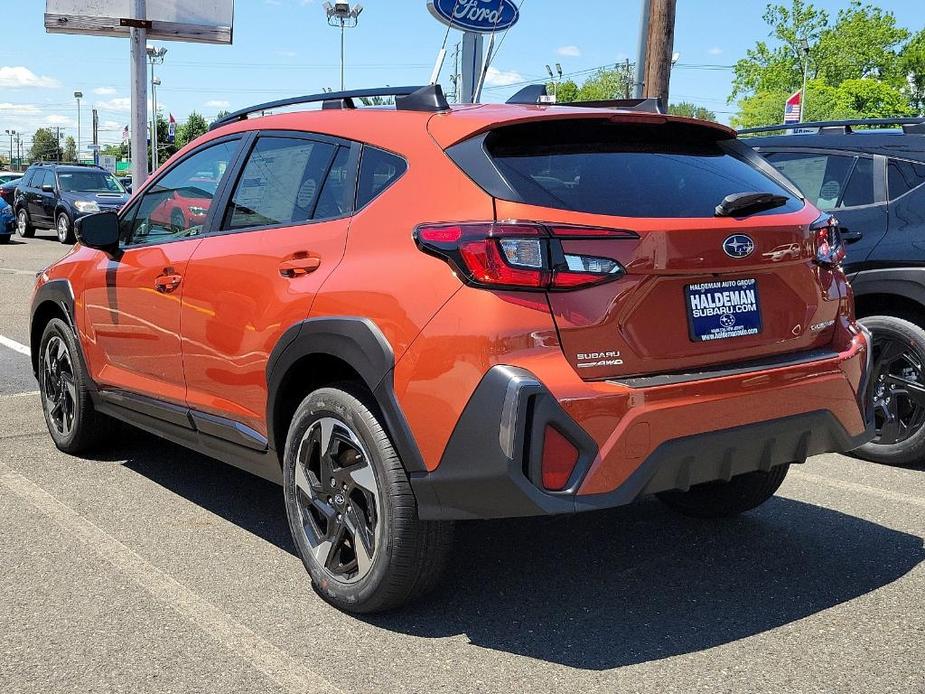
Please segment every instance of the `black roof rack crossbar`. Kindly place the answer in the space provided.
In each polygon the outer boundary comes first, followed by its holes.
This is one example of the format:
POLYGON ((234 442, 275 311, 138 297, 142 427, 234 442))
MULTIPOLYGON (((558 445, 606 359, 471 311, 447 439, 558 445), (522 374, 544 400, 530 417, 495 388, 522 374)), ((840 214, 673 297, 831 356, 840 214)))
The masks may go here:
POLYGON ((666 113, 659 99, 649 98, 598 100, 567 102, 556 103, 544 101, 543 97, 549 95, 545 84, 534 84, 524 87, 507 100, 505 104, 531 105, 544 104, 571 107, 600 108, 612 108, 659 113, 666 113))
MULTIPOLYGON (((792 123, 746 128, 738 130, 738 134, 752 134, 804 128, 831 128, 830 133, 839 133, 838 128, 850 128, 854 126, 919 126, 925 124, 925 117, 898 117, 896 118, 854 119, 827 121, 816 121, 797 123, 792 123)), ((907 132, 916 132, 918 128, 908 128, 907 132)))
POLYGON ((350 108, 354 106, 353 99, 361 99, 365 97, 396 97, 396 110, 438 111, 449 110, 449 105, 439 85, 385 87, 321 93, 266 102, 238 110, 212 123, 210 130, 229 123, 245 119, 251 114, 300 104, 321 103, 323 108, 328 104, 327 108, 350 108))

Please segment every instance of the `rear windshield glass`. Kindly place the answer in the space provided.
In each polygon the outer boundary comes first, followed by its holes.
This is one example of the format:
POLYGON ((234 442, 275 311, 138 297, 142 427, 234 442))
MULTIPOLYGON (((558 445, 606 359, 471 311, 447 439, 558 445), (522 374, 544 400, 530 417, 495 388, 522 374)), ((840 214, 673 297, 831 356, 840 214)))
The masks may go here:
POLYGON ((758 214, 777 214, 801 209, 803 204, 774 180, 735 154, 727 143, 704 140, 703 129, 682 125, 635 125, 578 121, 547 121, 501 128, 489 134, 484 145, 502 174, 523 202, 555 208, 599 214, 632 217, 713 217, 716 206, 729 194, 748 192, 765 192, 788 197, 787 204, 758 214))

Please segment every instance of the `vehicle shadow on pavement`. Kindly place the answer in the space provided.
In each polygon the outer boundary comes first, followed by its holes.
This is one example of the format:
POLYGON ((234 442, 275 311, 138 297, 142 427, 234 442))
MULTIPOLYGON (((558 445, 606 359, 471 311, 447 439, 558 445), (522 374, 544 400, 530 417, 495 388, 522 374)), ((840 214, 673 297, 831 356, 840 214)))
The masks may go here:
MULTIPOLYGON (((652 499, 621 508, 572 516, 459 523, 448 572, 435 594, 399 612, 364 618, 378 627, 428 639, 465 634, 474 645, 584 669, 603 670, 699 651, 760 633, 833 607, 897 580, 925 558, 922 539, 850 515, 777 496, 757 510, 733 520, 708 521, 683 518, 652 499)), ((294 552, 278 486, 135 431, 113 455, 126 461, 125 466, 288 552, 294 552)))

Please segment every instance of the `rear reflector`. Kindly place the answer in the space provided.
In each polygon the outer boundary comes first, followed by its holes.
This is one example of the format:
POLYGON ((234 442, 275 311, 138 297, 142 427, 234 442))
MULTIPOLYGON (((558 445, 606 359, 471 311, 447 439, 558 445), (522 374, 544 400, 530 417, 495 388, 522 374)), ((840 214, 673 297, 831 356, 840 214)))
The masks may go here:
POLYGON ((604 228, 517 222, 476 222, 472 223, 423 225, 415 230, 414 238, 421 250, 447 261, 464 281, 475 286, 527 290, 567 290, 589 286, 620 278, 625 272, 619 262, 611 258, 564 253, 560 239, 637 239, 637 235, 628 231, 604 228))
POLYGON ((560 491, 565 488, 575 468, 579 454, 577 448, 556 429, 550 425, 545 427, 541 467, 543 488, 552 491, 560 491))

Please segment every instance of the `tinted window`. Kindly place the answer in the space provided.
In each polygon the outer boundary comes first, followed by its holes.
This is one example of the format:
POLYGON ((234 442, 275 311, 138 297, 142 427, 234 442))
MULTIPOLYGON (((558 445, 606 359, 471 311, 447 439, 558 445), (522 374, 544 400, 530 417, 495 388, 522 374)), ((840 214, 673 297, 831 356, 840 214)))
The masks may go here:
POLYGON ((873 170, 872 159, 865 157, 859 157, 848 181, 838 207, 847 207, 870 204, 874 203, 873 176, 873 170))
POLYGON ((488 135, 485 145, 505 179, 526 203, 599 214, 635 217, 713 217, 716 206, 729 194, 745 192, 767 192, 787 197, 788 203, 764 214, 772 214, 799 209, 804 205, 776 182, 733 153, 732 148, 714 140, 712 130, 680 124, 660 126, 617 124, 606 121, 549 121, 501 128, 488 135))
POLYGON ((112 175, 104 171, 90 169, 86 171, 59 171, 57 176, 59 185, 62 191, 71 192, 124 193, 123 187, 112 175))
POLYGON ((20 183, 20 187, 30 187, 36 171, 35 169, 28 169, 24 175, 20 183))
POLYGON ((315 219, 333 218, 341 216, 349 211, 346 198, 348 190, 348 169, 349 147, 339 147, 336 157, 323 186, 314 214, 315 219))
POLYGON ((846 180, 856 157, 839 155, 787 152, 762 153, 779 171, 796 184, 810 202, 820 209, 833 209, 841 198, 846 186, 846 180))
POLYGON ((889 198, 893 199, 925 183, 925 164, 900 160, 890 159, 888 167, 889 198))
POLYGON ((216 144, 192 154, 174 166, 151 186, 146 191, 137 204, 133 206, 134 214, 123 217, 123 243, 127 245, 149 244, 196 235, 204 224, 220 181, 233 157, 238 146, 238 140, 216 144))
POLYGON ((225 215, 224 229, 235 229, 282 224, 300 224, 312 219, 335 149, 335 145, 294 138, 260 138, 257 142, 248 159, 235 188, 230 205, 225 215))
POLYGON ((41 187, 45 185, 55 186, 55 178, 54 173, 50 170, 41 170, 41 176, 36 176, 35 187, 41 187))
POLYGON ((393 182, 404 173, 407 167, 406 162, 400 157, 370 146, 364 146, 361 158, 359 177, 357 187, 357 209, 361 208, 367 204, 393 182))

